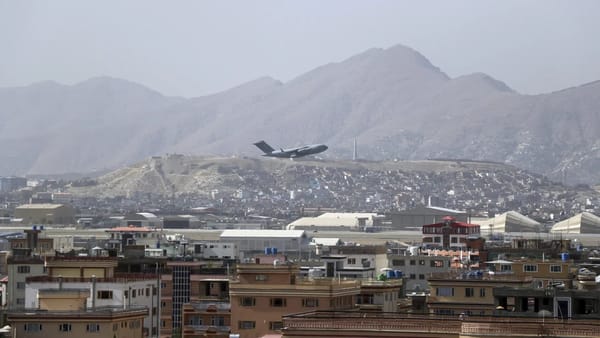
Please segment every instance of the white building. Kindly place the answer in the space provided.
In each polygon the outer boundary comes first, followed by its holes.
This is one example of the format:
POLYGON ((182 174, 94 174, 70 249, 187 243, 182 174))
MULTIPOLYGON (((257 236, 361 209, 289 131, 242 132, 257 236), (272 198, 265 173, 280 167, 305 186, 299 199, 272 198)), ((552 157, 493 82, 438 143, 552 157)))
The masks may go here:
POLYGON ((332 231, 365 231, 375 225, 379 216, 375 213, 325 213, 316 217, 303 217, 289 224, 286 228, 289 230, 309 230, 332 231))
POLYGON ((310 241, 304 230, 273 230, 251 229, 240 229, 236 230, 224 230, 220 237, 220 241, 224 243, 232 243, 238 247, 240 259, 247 257, 253 254, 260 252, 282 253, 290 257, 295 257, 308 256, 308 245, 310 241))
POLYGON ((566 234, 570 233, 575 234, 600 234, 600 217, 588 212, 583 212, 568 219, 558 222, 552 226, 551 233, 562 233, 566 234))

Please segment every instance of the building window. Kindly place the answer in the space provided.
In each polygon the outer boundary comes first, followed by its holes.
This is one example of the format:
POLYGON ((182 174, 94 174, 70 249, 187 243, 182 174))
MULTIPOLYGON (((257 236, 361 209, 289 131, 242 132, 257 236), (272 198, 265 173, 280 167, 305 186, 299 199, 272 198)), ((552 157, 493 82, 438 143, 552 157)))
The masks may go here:
POLYGON ((25 303, 25 298, 17 298, 16 300, 16 304, 19 305, 24 305, 25 303))
POLYGON ((262 275, 256 275, 255 278, 256 281, 266 281, 268 279, 267 276, 268 275, 264 275, 260 274, 262 275))
POLYGON ((100 330, 100 325, 95 323, 91 323, 93 324, 87 324, 86 327, 86 331, 89 332, 99 332, 100 330))
POLYGON ((24 324, 24 331, 33 332, 37 332, 42 331, 42 324, 36 323, 26 323, 28 324, 24 324))
POLYGON ((112 329, 114 330, 112 331, 117 331, 119 327, 119 324, 118 323, 114 323, 112 329))
POLYGON ((302 306, 305 307, 317 307, 319 306, 319 302, 317 298, 304 298, 302 301, 302 306))
POLYGON ((347 264, 356 264, 356 259, 354 258, 348 258, 347 260, 347 264))
POLYGON ((550 268, 550 272, 557 273, 561 273, 562 271, 562 266, 560 265, 551 265, 550 268))
POLYGON ((239 321, 238 324, 238 328, 241 329, 254 329, 256 325, 255 321, 239 321))
POLYGON ((441 243, 441 237, 436 237, 438 236, 434 237, 434 243, 441 243))
POLYGON ((270 302, 271 307, 285 307, 286 305, 286 299, 284 298, 272 298, 271 297, 270 302))
POLYGON ((450 287, 440 287, 436 288, 436 296, 454 296, 454 288, 450 287))
POLYGON ((402 259, 396 259, 392 260, 392 265, 395 266, 403 266, 405 265, 405 261, 402 259))
POLYGON ((458 243, 458 238, 456 237, 452 237, 451 239, 451 243, 458 243))
POLYGON ((409 279, 414 279, 412 280, 416 279, 416 274, 410 274, 409 277, 409 279))
POLYGON ((526 272, 537 272, 538 270, 538 265, 536 264, 527 264, 523 265, 523 271, 526 272))
POLYGON ((480 288, 480 297, 485 297, 486 293, 486 289, 484 288, 480 288))
POLYGON ((211 325, 214 326, 225 326, 225 318, 221 316, 211 317, 211 325))
POLYGON ((470 288, 465 288, 465 297, 473 297, 474 295, 474 288, 468 287, 470 288))
POLYGON ((508 264, 503 264, 505 265, 501 265, 500 268, 501 272, 508 272, 512 271, 512 265, 508 264))
POLYGON ((72 328, 70 323, 63 323, 63 324, 59 324, 59 331, 64 332, 70 332, 72 328))
POLYGON ((24 282, 17 282, 16 288, 19 289, 25 289, 26 287, 26 283, 24 282))
POLYGON ((247 306, 245 307, 251 306, 255 306, 256 303, 256 299, 253 297, 244 297, 240 298, 240 306, 247 306))
POLYGON ((410 265, 414 266, 415 264, 416 266, 416 260, 410 260, 410 265))
POLYGON ((420 280, 424 280, 425 279, 425 275, 423 274, 419 274, 419 278, 420 280))
POLYGON ((17 268, 17 272, 20 273, 30 273, 30 266, 18 266, 17 268))
POLYGON ((442 260, 431 260, 430 262, 430 266, 436 268, 443 268, 444 266, 444 261, 442 260))
POLYGON ((419 265, 424 266, 426 264, 425 260, 419 260, 419 265))
POLYGON ((273 322, 269 322, 269 329, 273 331, 281 330, 283 326, 283 323, 280 321, 277 321, 273 322))
POLYGON ((136 298, 136 291, 138 290, 134 289, 132 291, 132 298, 136 298))
POLYGON ((113 297, 113 291, 111 290, 99 290, 97 293, 97 298, 100 299, 112 299, 113 297))

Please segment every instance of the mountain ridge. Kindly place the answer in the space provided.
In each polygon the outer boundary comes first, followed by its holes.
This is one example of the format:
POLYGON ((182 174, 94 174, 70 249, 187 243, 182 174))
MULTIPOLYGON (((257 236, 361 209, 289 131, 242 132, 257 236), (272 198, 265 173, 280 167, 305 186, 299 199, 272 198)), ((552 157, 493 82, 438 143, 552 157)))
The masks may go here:
POLYGON ((594 126, 600 125, 600 81, 545 94, 521 95, 503 82, 483 73, 473 73, 451 78, 416 50, 400 44, 386 49, 374 48, 345 59, 318 67, 286 82, 267 77, 261 77, 221 92, 192 98, 170 97, 139 84, 109 77, 97 77, 70 86, 48 83, 26 87, 0 88, 0 140, 5 146, 0 151, 0 156, 10 159, 0 163, 0 174, 48 174, 116 168, 149 156, 170 153, 257 156, 261 153, 251 145, 263 138, 275 147, 326 142, 331 149, 321 155, 326 158, 351 158, 353 141, 358 140, 360 157, 377 160, 384 159, 468 158, 508 163, 570 183, 598 183, 600 176, 594 169, 600 162, 600 134, 594 126))

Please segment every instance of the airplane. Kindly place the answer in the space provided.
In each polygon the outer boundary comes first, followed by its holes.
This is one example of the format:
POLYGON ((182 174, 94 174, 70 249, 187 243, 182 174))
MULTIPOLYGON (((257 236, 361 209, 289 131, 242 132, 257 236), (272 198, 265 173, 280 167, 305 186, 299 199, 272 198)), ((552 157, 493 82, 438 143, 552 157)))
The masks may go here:
POLYGON ((322 144, 308 145, 303 146, 294 148, 276 150, 269 145, 263 140, 260 141, 253 144, 264 152, 262 156, 282 158, 296 158, 314 154, 320 153, 328 149, 327 145, 322 144))

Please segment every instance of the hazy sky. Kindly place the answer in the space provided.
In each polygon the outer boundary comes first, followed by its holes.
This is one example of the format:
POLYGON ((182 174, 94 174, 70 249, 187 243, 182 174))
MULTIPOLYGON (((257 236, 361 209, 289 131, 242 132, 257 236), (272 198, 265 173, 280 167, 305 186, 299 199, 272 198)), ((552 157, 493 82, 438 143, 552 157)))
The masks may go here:
POLYGON ((387 48, 398 43, 414 48, 452 77, 475 72, 484 72, 504 82, 521 93, 548 92, 600 79, 600 1, 406 1, 299 0, 295 1, 108 1, 46 1, 0 0, 0 87, 26 85, 36 81, 51 80, 71 84, 96 76, 112 76, 138 82, 168 95, 197 96, 218 92, 262 76, 270 76, 285 82, 320 65, 340 61, 373 47, 387 48))

